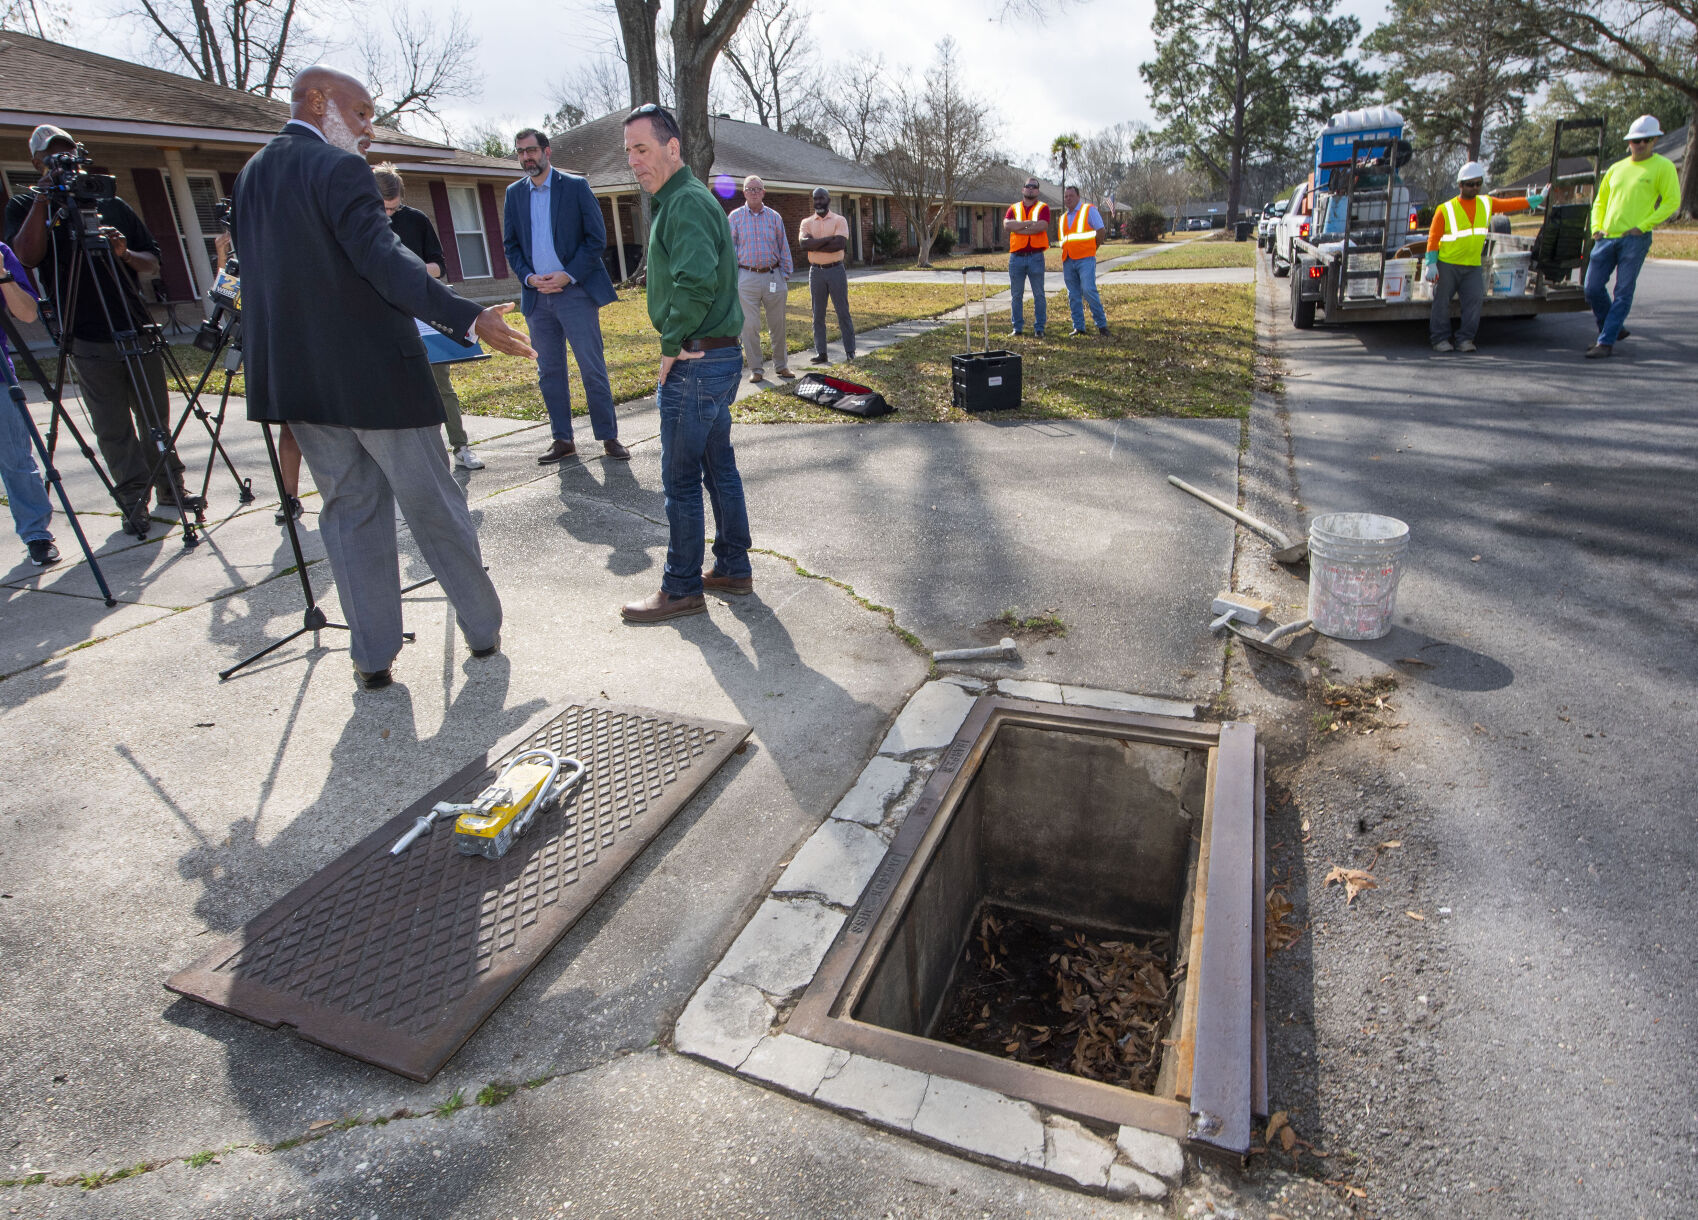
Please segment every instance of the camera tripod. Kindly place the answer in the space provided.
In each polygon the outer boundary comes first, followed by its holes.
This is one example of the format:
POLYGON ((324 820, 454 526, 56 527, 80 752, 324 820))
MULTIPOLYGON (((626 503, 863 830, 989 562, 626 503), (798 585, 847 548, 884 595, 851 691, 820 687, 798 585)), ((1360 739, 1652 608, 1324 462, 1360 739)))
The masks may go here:
POLYGON ((237 484, 240 503, 250 503, 254 497, 250 483, 241 478, 222 443, 221 433, 231 376, 226 371, 225 396, 215 422, 198 401, 213 367, 210 361, 193 393, 188 390, 186 374, 129 281, 120 273, 116 255, 101 228, 96 202, 77 198, 70 187, 55 186, 49 195, 54 209, 50 224, 66 226, 73 242, 69 269, 63 279, 56 278, 52 299, 63 307, 47 313, 58 344, 58 367, 52 380, 41 379, 53 412, 47 440, 48 452, 55 450, 60 423, 67 424, 126 521, 126 530, 144 539, 149 528, 143 507, 149 489, 164 472, 180 490, 160 500, 163 509, 168 501, 176 511, 186 549, 199 545, 197 527, 205 525, 205 495, 216 460, 221 457, 237 484), (142 422, 155 452, 146 470, 140 502, 122 503, 116 485, 72 423, 63 406, 63 389, 74 347, 80 293, 85 279, 93 289, 106 330, 123 365, 131 396, 141 407, 142 422), (181 490, 176 444, 191 415, 199 420, 213 442, 200 497, 181 490), (169 390, 160 391, 151 380, 144 362, 154 355, 188 400, 175 427, 170 428, 169 390), (107 284, 118 295, 117 309, 107 295, 107 284))
MULTIPOLYGON (((0 373, 4 374, 11 400, 16 409, 22 414, 36 454, 42 462, 45 482, 56 492, 61 506, 92 572, 105 604, 109 608, 117 605, 64 488, 62 479, 52 460, 52 455, 33 419, 22 387, 9 363, 0 357, 0 373)), ((34 362, 11 320, 4 310, 0 309, 12 350, 23 356, 30 365, 34 362)), ((78 434, 77 439, 86 446, 78 434)))

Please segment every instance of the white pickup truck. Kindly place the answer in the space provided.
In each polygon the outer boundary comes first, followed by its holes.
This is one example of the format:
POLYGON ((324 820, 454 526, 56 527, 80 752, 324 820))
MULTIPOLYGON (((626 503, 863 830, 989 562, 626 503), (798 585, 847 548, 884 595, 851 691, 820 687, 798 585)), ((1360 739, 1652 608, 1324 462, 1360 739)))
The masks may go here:
POLYGON ((1308 240, 1311 231, 1314 189, 1309 182, 1296 187, 1291 196, 1289 205, 1275 223, 1270 236, 1269 251, 1273 275, 1281 277, 1288 275, 1292 268, 1297 240, 1308 240))

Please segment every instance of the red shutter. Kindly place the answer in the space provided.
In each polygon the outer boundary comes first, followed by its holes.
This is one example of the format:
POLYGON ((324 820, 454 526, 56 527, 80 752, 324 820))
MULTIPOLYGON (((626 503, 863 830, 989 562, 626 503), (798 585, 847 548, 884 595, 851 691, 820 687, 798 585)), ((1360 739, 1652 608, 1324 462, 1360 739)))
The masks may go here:
MULTIPOLYGON (((137 168, 130 172, 136 188, 140 215, 162 251, 160 277, 164 281, 169 298, 174 301, 186 301, 194 299, 193 287, 181 242, 179 238, 163 175, 157 169, 137 168)), ((149 285, 143 284, 143 296, 150 296, 149 285)))
POLYGON ((482 211, 493 276, 498 279, 507 278, 510 272, 505 259, 502 220, 491 183, 478 183, 477 189, 482 211))
POLYGON ((445 184, 439 180, 433 180, 428 184, 439 237, 443 248, 445 262, 444 272, 447 282, 460 282, 464 278, 459 258, 451 210, 445 184))

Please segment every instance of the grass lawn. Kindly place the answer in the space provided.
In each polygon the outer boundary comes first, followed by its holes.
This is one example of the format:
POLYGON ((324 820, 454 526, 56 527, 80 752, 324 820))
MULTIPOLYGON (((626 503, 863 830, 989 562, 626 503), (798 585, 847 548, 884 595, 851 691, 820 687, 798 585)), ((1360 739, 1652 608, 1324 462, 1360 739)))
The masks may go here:
MULTIPOLYGON (((997 413, 994 418, 1116 418, 1126 416, 1246 418, 1253 385, 1253 289, 1247 285, 1195 285, 1104 286, 1102 296, 1112 332, 1110 337, 1000 339, 1022 355, 1023 399, 1020 410, 997 413)), ((945 328, 863 356, 840 373, 878 389, 896 410, 892 421, 966 421, 974 417, 951 406, 951 358, 962 350, 961 331, 945 328)), ((867 422, 797 399, 787 386, 749 397, 732 407, 737 422, 867 422)))
POLYGON ((1160 251, 1130 264, 1124 269, 1140 271, 1203 268, 1244 267, 1254 266, 1257 249, 1253 242, 1218 241, 1204 240, 1176 249, 1160 251))
MULTIPOLYGON (((622 292, 619 300, 600 311, 604 350, 614 401, 621 402, 653 393, 660 358, 658 340, 647 314, 646 295, 640 290, 622 292)), ((497 354, 488 360, 452 366, 452 379, 465 413, 535 420, 547 417, 532 362, 497 354)), ((850 308, 858 332, 901 320, 934 316, 962 306, 960 285, 864 284, 850 281, 850 308)), ((791 284, 786 325, 787 348, 792 352, 812 349, 812 319, 809 289, 805 283, 791 284)), ((574 415, 588 414, 576 360, 570 362, 570 382, 574 415)), ((834 312, 827 310, 829 341, 840 338, 834 312)), ((511 324, 524 330, 523 316, 516 311, 508 316, 511 324)), ((976 283, 971 287, 974 301, 982 299, 976 283)))

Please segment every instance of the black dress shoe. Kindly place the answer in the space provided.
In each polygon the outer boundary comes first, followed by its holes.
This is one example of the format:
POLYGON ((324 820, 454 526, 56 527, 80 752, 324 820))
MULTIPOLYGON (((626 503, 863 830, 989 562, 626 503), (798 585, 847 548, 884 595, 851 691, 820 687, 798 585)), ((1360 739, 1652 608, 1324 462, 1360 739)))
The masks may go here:
POLYGON ((123 510, 123 533, 141 539, 147 538, 151 525, 145 498, 123 510))
POLYGON ((392 684, 392 670, 388 667, 370 673, 360 670, 356 667, 354 672, 361 688, 370 691, 380 690, 392 684))
POLYGON ((829 363, 829 357, 823 354, 819 354, 809 359, 809 364, 821 365, 829 363))
POLYGON ((614 460, 629 461, 631 456, 629 450, 618 439, 609 439, 604 442, 604 451, 606 456, 614 460))
POLYGON ((538 464, 552 464, 560 461, 567 457, 575 455, 576 451, 575 441, 568 441, 554 440, 548 450, 537 458, 538 464))

